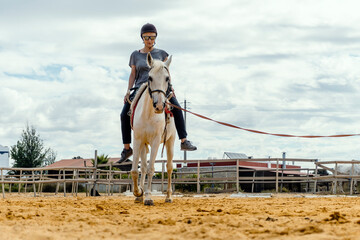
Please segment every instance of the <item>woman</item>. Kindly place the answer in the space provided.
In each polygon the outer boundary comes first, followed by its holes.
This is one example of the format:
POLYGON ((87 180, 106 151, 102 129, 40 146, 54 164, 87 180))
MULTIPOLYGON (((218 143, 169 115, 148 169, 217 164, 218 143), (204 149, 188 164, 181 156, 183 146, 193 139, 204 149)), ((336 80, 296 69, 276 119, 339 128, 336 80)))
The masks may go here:
MULTIPOLYGON (((122 162, 132 155, 133 152, 130 146, 131 140, 131 134, 130 117, 128 114, 130 108, 130 104, 126 101, 129 96, 131 100, 135 95, 136 91, 143 83, 147 82, 149 70, 146 60, 147 53, 150 52, 154 59, 158 59, 162 61, 167 61, 168 53, 160 49, 154 48, 157 31, 153 24, 147 23, 141 29, 140 35, 145 46, 140 50, 136 50, 131 54, 129 64, 131 68, 131 73, 129 77, 128 89, 124 99, 124 106, 121 113, 121 122, 122 136, 124 147, 119 162, 122 162), (134 87, 135 91, 130 94, 130 90, 134 87)), ((198 149, 187 140, 187 132, 186 132, 184 119, 181 110, 173 107, 172 112, 174 116, 175 123, 179 138, 181 141, 181 150, 186 151, 193 151, 198 149)), ((175 105, 180 106, 176 98, 172 97, 169 101, 175 105)))

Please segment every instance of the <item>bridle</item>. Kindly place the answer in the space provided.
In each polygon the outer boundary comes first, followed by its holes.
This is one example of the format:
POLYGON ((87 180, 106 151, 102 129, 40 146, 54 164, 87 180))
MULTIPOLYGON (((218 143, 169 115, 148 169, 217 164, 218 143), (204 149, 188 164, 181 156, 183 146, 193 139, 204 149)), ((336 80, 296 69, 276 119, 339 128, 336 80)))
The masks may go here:
MULTIPOLYGON (((150 77, 148 80, 148 88, 149 94, 151 98, 152 99, 153 99, 153 95, 152 94, 156 92, 158 92, 164 95, 167 100, 169 100, 172 96, 173 95, 172 91, 169 91, 169 92, 167 95, 166 92, 160 89, 158 89, 152 90, 150 86, 150 77)), ((170 86, 170 81, 168 81, 168 86, 167 90, 170 86)), ((169 71, 167 67, 164 67, 167 71, 169 74, 169 71)), ((170 77, 170 74, 169 75, 170 77)))
MULTIPOLYGON (((170 100, 173 96, 173 92, 168 90, 171 86, 170 82, 170 78, 167 82, 168 84, 167 91, 170 93, 166 94, 166 92, 160 89, 158 89, 152 90, 150 86, 150 79, 149 77, 147 85, 150 97, 153 101, 153 93, 158 92, 164 95, 166 99, 166 100, 164 103, 165 115, 166 119, 168 114, 166 109, 168 109, 167 104, 169 104, 169 98, 170 100)), ((161 153, 161 157, 163 157, 163 154, 166 141, 167 137, 167 128, 168 122, 169 121, 165 120, 165 124, 164 129, 162 136, 164 140, 162 149, 161 153)), ((168 68, 164 66, 169 75, 170 77, 170 74, 168 68)), ((149 73, 151 70, 150 68, 150 70, 149 73)), ((172 114, 171 112, 170 114, 172 114)))
POLYGON ((148 83, 148 89, 150 97, 153 99, 153 95, 152 94, 156 92, 162 93, 167 99, 168 96, 167 95, 163 90, 159 89, 152 90, 150 87, 149 82, 148 83))

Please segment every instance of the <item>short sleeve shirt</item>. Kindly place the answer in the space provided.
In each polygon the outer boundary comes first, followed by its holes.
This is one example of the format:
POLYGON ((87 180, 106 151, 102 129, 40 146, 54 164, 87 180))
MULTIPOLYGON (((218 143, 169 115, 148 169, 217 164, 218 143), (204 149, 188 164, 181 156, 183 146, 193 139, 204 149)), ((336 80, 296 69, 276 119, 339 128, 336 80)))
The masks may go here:
MULTIPOLYGON (((148 74, 150 70, 150 69, 147 64, 146 57, 147 57, 147 53, 142 53, 138 50, 135 50, 131 55, 130 57, 129 66, 135 65, 136 66, 135 87, 139 87, 148 80, 148 74)), ((159 49, 154 48, 151 52, 150 52, 153 59, 157 59, 163 61, 168 57, 168 53, 166 51, 159 49)))

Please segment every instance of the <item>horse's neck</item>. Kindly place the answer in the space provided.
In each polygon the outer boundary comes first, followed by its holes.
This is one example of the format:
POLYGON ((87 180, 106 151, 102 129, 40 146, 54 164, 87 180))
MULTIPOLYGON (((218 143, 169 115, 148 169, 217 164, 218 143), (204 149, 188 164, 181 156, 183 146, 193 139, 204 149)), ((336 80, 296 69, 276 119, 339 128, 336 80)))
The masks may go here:
POLYGON ((139 105, 137 106, 141 105, 140 109, 139 110, 139 114, 147 119, 148 119, 155 115, 155 113, 152 104, 152 100, 150 96, 147 92, 144 92, 144 93, 141 97, 139 101, 139 105))

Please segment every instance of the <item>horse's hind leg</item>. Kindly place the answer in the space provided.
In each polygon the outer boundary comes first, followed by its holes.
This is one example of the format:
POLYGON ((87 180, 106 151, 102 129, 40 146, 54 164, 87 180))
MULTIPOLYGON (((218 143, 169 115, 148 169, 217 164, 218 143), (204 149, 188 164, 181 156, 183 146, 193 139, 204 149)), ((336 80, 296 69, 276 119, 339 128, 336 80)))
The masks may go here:
MULTIPOLYGON (((147 171, 148 181, 147 188, 145 192, 145 199, 144 204, 147 205, 154 205, 153 201, 151 198, 152 180, 155 170, 155 165, 154 167, 156 157, 160 143, 160 138, 158 141, 152 144, 151 149, 150 158, 148 167, 147 171)), ((154 141, 156 141, 155 139, 154 141)))
POLYGON ((167 191, 167 195, 165 201, 165 202, 170 203, 172 203, 172 181, 173 164, 172 163, 174 151, 174 137, 172 137, 172 138, 166 141, 167 160, 167 166, 168 180, 167 191))

